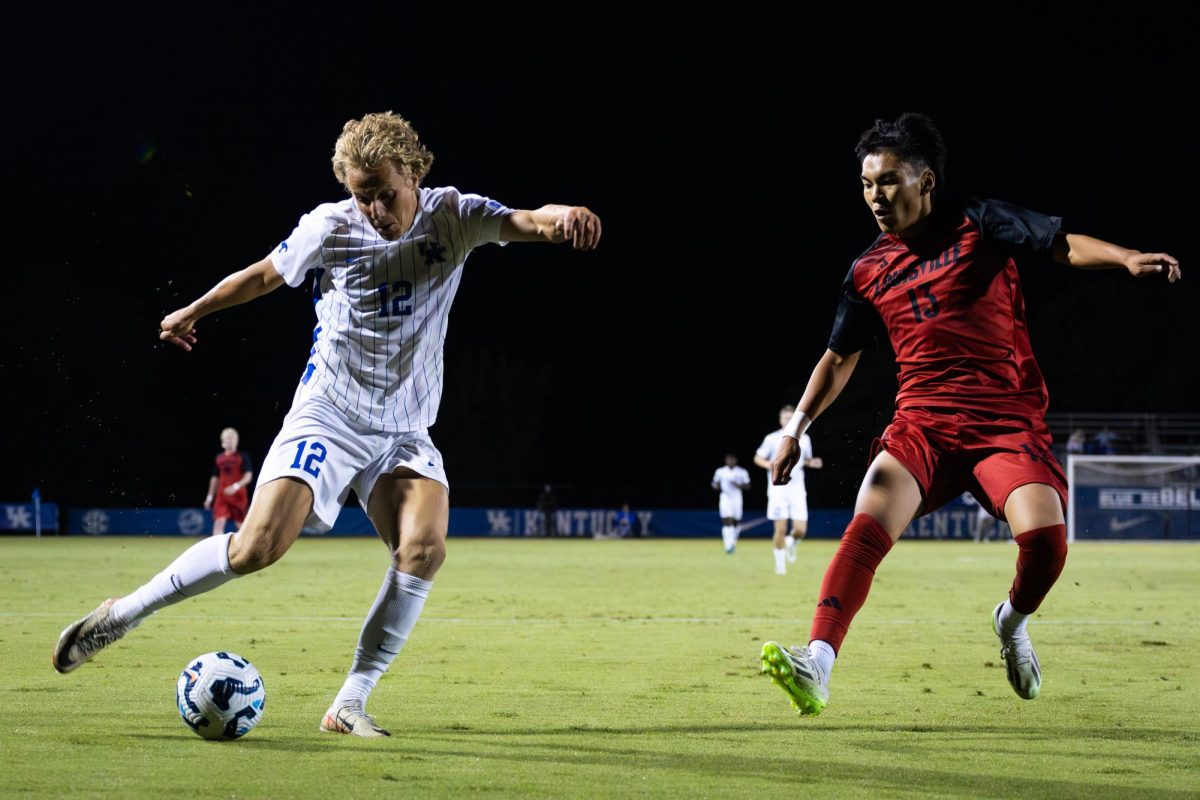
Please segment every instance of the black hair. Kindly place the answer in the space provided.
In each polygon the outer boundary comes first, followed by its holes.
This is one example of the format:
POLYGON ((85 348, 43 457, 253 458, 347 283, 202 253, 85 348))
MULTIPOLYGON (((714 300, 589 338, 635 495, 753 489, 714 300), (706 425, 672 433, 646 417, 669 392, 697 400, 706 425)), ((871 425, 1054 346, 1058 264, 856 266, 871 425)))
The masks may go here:
POLYGON ((942 135, 931 118, 924 113, 908 112, 901 115, 894 121, 876 119, 872 127, 862 133, 855 148, 859 163, 869 155, 881 152, 892 152, 904 162, 922 169, 929 168, 935 175, 934 195, 940 195, 946 184, 946 148, 942 135))

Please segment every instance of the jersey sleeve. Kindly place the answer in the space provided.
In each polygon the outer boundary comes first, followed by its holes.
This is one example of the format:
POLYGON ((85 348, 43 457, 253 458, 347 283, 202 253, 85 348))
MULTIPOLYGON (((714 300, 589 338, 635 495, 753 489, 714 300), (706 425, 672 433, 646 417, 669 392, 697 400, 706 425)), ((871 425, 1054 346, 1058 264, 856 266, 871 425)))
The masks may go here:
POLYGON ((712 485, 715 486, 719 485, 720 469, 718 468, 714 473, 712 479, 712 485))
POLYGON ((332 225, 330 217, 319 208, 302 216, 297 225, 288 238, 281 242, 270 255, 275 268, 289 286, 295 288, 302 284, 309 270, 322 266, 322 251, 325 239, 332 225))
POLYGON ((768 434, 764 439, 759 447, 756 451, 756 455, 761 458, 768 459, 773 458, 774 453, 771 444, 771 438, 768 434))
POLYGON ((212 477, 219 478, 219 469, 218 462, 216 458, 214 458, 213 462, 212 477))
POLYGON ((1062 226, 1062 217, 1049 216, 1008 203, 991 199, 972 199, 966 205, 965 212, 978 227, 983 239, 1005 252, 1046 253, 1051 250, 1054 240, 1062 226))
POLYGON ((451 186, 444 190, 444 195, 441 202, 447 206, 455 218, 469 247, 473 249, 481 245, 489 243, 507 244, 501 238, 500 228, 502 220, 514 211, 498 201, 478 194, 462 193, 451 186))
POLYGON ((243 451, 240 453, 242 461, 242 469, 243 473, 253 471, 253 466, 251 458, 246 452, 243 451))
POLYGON ((847 356, 876 345, 878 329, 880 324, 878 314, 861 295, 854 283, 854 266, 852 266, 843 283, 839 304, 827 348, 840 356, 847 356))

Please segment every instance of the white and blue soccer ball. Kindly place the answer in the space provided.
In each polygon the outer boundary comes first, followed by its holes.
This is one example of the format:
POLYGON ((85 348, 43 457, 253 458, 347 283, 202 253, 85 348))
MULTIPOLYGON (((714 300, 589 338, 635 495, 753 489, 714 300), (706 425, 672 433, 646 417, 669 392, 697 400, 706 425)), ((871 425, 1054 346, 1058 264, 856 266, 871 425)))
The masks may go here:
POLYGON ((177 706, 182 720, 201 737, 212 740, 235 739, 245 735, 261 721, 265 704, 265 687, 258 669, 247 660, 231 652, 219 651, 201 655, 191 660, 179 677, 176 693, 177 706))

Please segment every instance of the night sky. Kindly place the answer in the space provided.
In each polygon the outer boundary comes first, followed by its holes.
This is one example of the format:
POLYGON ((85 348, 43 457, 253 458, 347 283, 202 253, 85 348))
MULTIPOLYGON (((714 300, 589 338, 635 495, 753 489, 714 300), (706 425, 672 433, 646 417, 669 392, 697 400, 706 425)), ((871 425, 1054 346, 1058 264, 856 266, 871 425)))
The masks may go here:
MULTIPOLYGON (((747 506, 763 505, 765 477, 749 460, 783 403, 796 401, 826 344, 844 274, 878 232, 860 195, 853 144, 874 119, 912 110, 931 114, 947 139, 951 187, 1065 217, 1065 229, 1180 258, 1184 282, 1135 281, 1123 272, 1082 272, 1036 259, 1020 263, 1033 344, 1051 393, 1051 411, 1196 411, 1197 296, 1194 252, 1196 138, 1188 122, 1196 96, 1198 16, 1151 15, 1146 4, 1076 6, 1049 16, 1041 4, 1016 4, 936 18, 860 5, 842 19, 797 10, 784 18, 745 4, 732 19, 586 4, 473 15, 457 6, 443 15, 405 7, 322 6, 321 14, 156 19, 151 6, 84 17, 34 12, 9 20, 3 48, 7 218, 2 386, 5 428, 0 500, 21 500, 38 484, 45 498, 68 505, 197 505, 202 500, 222 426, 236 426, 253 460, 260 463, 286 412, 309 351, 314 320, 309 292, 286 289, 200 322, 198 350, 188 354, 157 342, 158 320, 272 249, 309 209, 342 196, 328 161, 344 120, 391 109, 409 118, 437 159, 425 185, 451 185, 527 209, 551 202, 587 205, 603 217, 605 239, 593 254, 545 245, 486 246, 471 255, 448 327, 444 403, 432 436, 445 456, 455 504, 532 504, 543 481, 555 483, 564 506, 716 507, 707 482, 727 451, 735 452, 756 481, 747 506)), ((887 348, 865 354, 847 390, 810 432, 827 469, 809 477, 811 506, 850 505, 871 443, 890 419, 896 370, 887 348)))

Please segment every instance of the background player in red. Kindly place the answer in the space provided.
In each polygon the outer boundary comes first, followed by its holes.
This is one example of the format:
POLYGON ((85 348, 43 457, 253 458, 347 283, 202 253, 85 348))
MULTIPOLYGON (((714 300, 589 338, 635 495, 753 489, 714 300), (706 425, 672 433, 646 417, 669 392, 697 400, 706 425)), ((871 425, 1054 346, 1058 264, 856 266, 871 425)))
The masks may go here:
POLYGON ((899 369, 895 417, 872 449, 872 461, 859 491, 854 515, 825 574, 807 648, 766 643, 762 649, 763 668, 803 714, 818 714, 827 703, 829 674, 852 619, 865 602, 876 567, 915 517, 932 511, 968 490, 998 518, 1008 522, 1020 550, 1009 598, 996 606, 991 617, 1012 688, 1022 699, 1036 698, 1041 686, 1041 670, 1024 625, 1059 576, 1066 558, 1066 477, 1051 453, 1051 436, 1044 420, 1049 398, 1030 345, 1014 255, 1045 254, 1076 268, 1123 268, 1136 277, 1163 275, 1173 282, 1181 277, 1177 260, 1164 253, 1144 253, 1062 230, 1062 220, 993 200, 945 198, 945 145, 932 120, 922 114, 904 114, 894 122, 879 120, 858 141, 862 188, 881 233, 847 274, 827 353, 818 361, 772 464, 772 481, 786 483, 799 457, 799 437, 845 386, 862 351, 882 328, 889 338, 899 369))
POLYGON ((231 518, 235 524, 235 532, 242 526, 248 506, 248 488, 253 476, 251 460, 245 452, 238 449, 239 433, 232 427, 223 429, 220 435, 222 452, 215 457, 213 470, 204 504, 205 509, 213 509, 213 536, 225 534, 227 521, 231 518))

